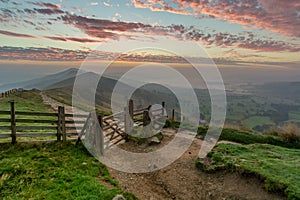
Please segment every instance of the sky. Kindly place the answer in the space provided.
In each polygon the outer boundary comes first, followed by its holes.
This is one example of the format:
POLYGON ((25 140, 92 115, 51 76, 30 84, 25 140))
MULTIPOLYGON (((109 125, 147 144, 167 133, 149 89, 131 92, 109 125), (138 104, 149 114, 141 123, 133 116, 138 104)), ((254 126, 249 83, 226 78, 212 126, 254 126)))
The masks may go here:
POLYGON ((90 0, 83 1, 79 0, 0 0, 0 84, 28 79, 70 67, 79 67, 86 57, 96 50, 98 52, 94 59, 100 62, 110 61, 118 53, 123 55, 117 59, 121 63, 161 63, 184 64, 182 57, 205 60, 207 58, 213 59, 217 66, 229 73, 228 79, 235 77, 242 72, 245 78, 250 70, 253 76, 265 74, 271 79, 280 79, 280 73, 287 80, 300 78, 299 62, 300 40, 300 0, 294 0, 155 0, 106 0, 102 1, 90 0), (200 56, 191 46, 196 43, 208 53, 200 56), (163 49, 170 49, 178 53, 145 49, 154 46, 163 49), (133 49, 129 53, 128 49, 133 49))

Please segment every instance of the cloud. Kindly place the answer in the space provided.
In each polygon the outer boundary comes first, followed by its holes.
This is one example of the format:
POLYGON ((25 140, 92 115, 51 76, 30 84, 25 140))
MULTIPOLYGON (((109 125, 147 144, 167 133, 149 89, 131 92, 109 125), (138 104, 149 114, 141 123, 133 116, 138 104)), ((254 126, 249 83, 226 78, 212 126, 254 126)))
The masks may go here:
MULTIPOLYGON (((63 14, 64 12, 64 11, 60 9, 60 4, 56 4, 40 2, 27 2, 29 3, 36 6, 43 7, 41 8, 34 8, 33 10, 38 13, 41 14, 48 15, 59 14, 63 14)), ((27 12, 29 12, 33 13, 33 11, 29 9, 27 9, 27 12)))
POLYGON ((35 13, 37 12, 31 9, 26 8, 25 7, 24 12, 31 15, 33 14, 37 14, 35 13))
POLYGON ((110 7, 111 5, 109 3, 105 2, 103 2, 103 5, 107 7, 110 7))
POLYGON ((192 14, 188 12, 180 9, 177 9, 173 8, 166 3, 163 3, 165 2, 158 0, 160 1, 151 0, 153 1, 147 1, 135 0, 131 0, 134 4, 136 8, 148 8, 153 11, 158 11, 162 12, 164 11, 176 14, 186 15, 190 15, 192 14))
POLYGON ((102 39, 118 39, 122 34, 123 33, 130 31, 136 31, 139 29, 143 29, 147 27, 151 27, 150 25, 146 25, 141 23, 119 22, 115 22, 110 20, 98 19, 89 18, 75 15, 71 15, 69 14, 61 17, 61 18, 65 23, 76 27, 82 30, 88 35, 92 37, 94 37, 102 39))
POLYGON ((221 47, 235 47, 257 51, 262 52, 299 52, 300 48, 296 45, 287 42, 271 39, 273 38, 265 39, 256 39, 253 34, 254 33, 249 32, 238 34, 223 33, 205 34, 201 32, 194 29, 190 29, 190 30, 184 33, 184 38, 188 40, 202 41, 205 45, 213 45, 221 47))
POLYGON ((299 11, 300 4, 299 0, 291 0, 287 1, 281 0, 258 0, 259 2, 264 8, 267 12, 271 13, 275 13, 292 12, 299 11))
POLYGON ((81 61, 85 59, 89 52, 77 50, 77 51, 63 49, 55 48, 42 48, 30 47, 26 48, 18 47, 13 47, 4 46, 0 47, 0 59, 5 60, 22 60, 43 61, 81 61))
POLYGON ((71 61, 69 62, 78 61, 83 61, 89 55, 89 59, 97 61, 105 61, 110 60, 118 54, 111 52, 97 51, 93 51, 93 53, 90 49, 84 50, 72 50, 57 48, 48 47, 48 48, 27 47, 27 48, 20 47, 0 46, 0 60, 18 60, 41 61, 71 61))
POLYGON ((300 31, 299 33, 300 25, 299 21, 300 15, 299 16, 300 5, 299 0, 292 0, 288 1, 278 0, 234 0, 236 1, 229 0, 209 1, 189 0, 191 1, 181 0, 174 1, 156 0, 147 1, 143 0, 131 0, 136 8, 148 8, 154 11, 174 12, 178 14, 192 14, 196 16, 204 15, 221 20, 224 20, 233 23, 237 23, 246 26, 255 26, 255 27, 279 33, 290 36, 300 37, 300 31))
POLYGON ((35 11, 41 14, 48 15, 58 14, 62 14, 65 12, 59 9, 51 9, 47 8, 41 9, 34 8, 34 12, 35 11))
POLYGON ((100 3, 96 2, 91 2, 90 5, 95 6, 96 6, 100 3))
MULTIPOLYGON (((0 60, 19 60, 42 61, 83 61, 88 55, 90 60, 105 61, 110 60, 120 54, 117 53, 100 51, 93 51, 89 50, 85 51, 81 50, 71 50, 56 48, 47 48, 27 47, 29 48, 1 46, 0 49, 0 60)), ((184 59, 178 56, 160 55, 154 55, 146 53, 141 52, 139 53, 122 54, 116 61, 139 62, 149 62, 172 63, 187 63, 184 59)))
POLYGON ((181 39, 181 35, 186 31, 185 27, 181 25, 161 26, 155 26, 147 24, 131 22, 127 22, 117 21, 102 19, 90 18, 76 15, 66 14, 60 18, 65 22, 63 23, 73 26, 80 29, 85 32, 88 36, 104 39, 111 39, 118 40, 122 35, 130 39, 134 38, 132 34, 140 34, 140 37, 148 37, 153 35, 166 36, 171 36, 178 39, 181 39))
POLYGON ((28 2, 28 3, 38 6, 50 9, 60 9, 60 4, 45 3, 41 2, 28 2))
POLYGON ((0 34, 13 37, 17 37, 30 38, 34 38, 36 37, 31 35, 25 34, 16 33, 8 31, 0 30, 0 34))
POLYGON ((4 8, 0 8, 0 22, 9 22, 13 19, 17 18, 17 15, 12 11, 8 9, 4 8))
POLYGON ((101 42, 100 40, 96 40, 85 38, 68 37, 64 37, 52 36, 44 36, 44 38, 45 38, 58 41, 73 41, 83 43, 88 43, 101 42))
POLYGON ((24 22, 33 26, 36 26, 36 24, 31 21, 27 20, 23 20, 24 22))
POLYGON ((288 44, 284 42, 280 41, 271 41, 253 40, 255 41, 251 41, 239 44, 238 47, 242 48, 249 49, 262 52, 278 52, 283 51, 294 52, 298 52, 300 51, 300 47, 297 47, 291 46, 288 44))

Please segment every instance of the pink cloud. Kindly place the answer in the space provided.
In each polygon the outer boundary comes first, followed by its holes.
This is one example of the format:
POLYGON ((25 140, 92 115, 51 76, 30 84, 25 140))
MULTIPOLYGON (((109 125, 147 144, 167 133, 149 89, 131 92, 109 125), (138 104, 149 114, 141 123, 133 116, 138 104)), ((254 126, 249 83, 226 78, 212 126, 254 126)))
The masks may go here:
POLYGON ((236 23, 247 26, 253 26, 267 30, 281 33, 285 35, 300 37, 300 34, 298 30, 300 30, 299 15, 300 5, 299 0, 292 0, 288 1, 280 0, 237 0, 233 2, 230 0, 208 1, 190 0, 191 1, 181 0, 173 1, 176 3, 171 3, 164 0, 154 0, 150 1, 140 0, 130 0, 134 3, 135 7, 142 8, 148 8, 154 11, 160 11, 173 12, 170 8, 178 10, 177 14, 187 14, 187 13, 195 15, 207 15, 221 20, 225 20, 232 23, 236 23))
POLYGON ((83 43, 87 43, 100 42, 100 40, 96 40, 85 38, 68 37, 50 36, 44 36, 45 38, 58 41, 73 41, 83 43))
POLYGON ((0 34, 8 36, 17 37, 30 38, 34 38, 36 37, 31 35, 18 33, 8 31, 0 30, 0 34))
POLYGON ((126 22, 120 22, 122 21, 115 22, 110 20, 96 19, 92 19, 80 16, 67 14, 61 17, 61 18, 65 23, 76 27, 80 29, 90 36, 103 40, 108 39, 118 40, 120 36, 125 36, 132 40, 134 38, 127 34, 132 33, 140 34, 145 37, 144 33, 160 36, 168 36, 178 40, 188 40, 199 41, 207 46, 211 46, 213 45, 221 47, 236 47, 260 51, 265 50, 269 52, 299 51, 299 48, 294 45, 285 42, 277 41, 270 39, 261 40, 255 39, 253 33, 249 32, 241 34, 217 33, 205 33, 201 30, 191 27, 186 27, 182 25, 158 26, 140 23, 126 22))

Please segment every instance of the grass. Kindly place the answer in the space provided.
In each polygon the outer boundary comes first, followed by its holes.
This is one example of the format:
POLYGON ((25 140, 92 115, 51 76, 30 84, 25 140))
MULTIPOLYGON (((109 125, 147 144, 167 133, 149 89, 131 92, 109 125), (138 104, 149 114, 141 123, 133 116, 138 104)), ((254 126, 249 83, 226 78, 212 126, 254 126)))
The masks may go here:
POLYGON ((109 200, 118 194, 123 194, 126 199, 138 199, 130 193, 124 193, 120 188, 117 182, 111 178, 105 166, 100 163, 86 152, 83 146, 76 146, 71 143, 63 144, 59 143, 39 144, 24 144, 11 145, 7 144, 0 146, 0 195, 2 200, 19 199, 86 199, 88 200, 93 199, 109 200), (106 181, 108 184, 101 184, 106 181), (106 186, 111 184, 111 187, 106 186))
POLYGON ((238 130, 232 129, 223 129, 222 133, 219 139, 222 140, 235 142, 243 144, 253 144, 257 143, 262 144, 269 144, 277 146, 285 147, 290 148, 300 149, 300 143, 296 141, 287 142, 282 139, 281 137, 277 136, 261 134, 262 133, 251 132, 238 130))
POLYGON ((251 175, 255 175, 263 180, 264 180, 264 185, 267 190, 273 192, 280 192, 286 195, 290 199, 300 199, 300 150, 296 149, 291 149, 265 144, 240 145, 230 144, 218 144, 208 155, 208 161, 197 159, 196 164, 198 167, 208 172, 214 172, 218 170, 224 170, 241 172, 242 174, 251 175))

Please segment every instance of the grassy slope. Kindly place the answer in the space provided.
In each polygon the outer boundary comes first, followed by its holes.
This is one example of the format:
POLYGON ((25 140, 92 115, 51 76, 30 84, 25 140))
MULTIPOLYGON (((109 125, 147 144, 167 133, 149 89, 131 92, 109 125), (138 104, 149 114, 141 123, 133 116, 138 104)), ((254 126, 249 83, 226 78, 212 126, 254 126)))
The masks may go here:
MULTIPOLYGON (((72 99, 70 94, 73 92, 67 88, 57 88, 59 89, 55 89, 47 90, 43 91, 43 93, 55 100, 61 103, 68 105, 72 105, 72 99)), ((109 105, 105 106, 102 106, 96 105, 96 109, 98 113, 100 113, 104 115, 110 115, 111 113, 109 109, 106 109, 110 106, 109 105)), ((86 105, 75 105, 76 107, 87 112, 91 110, 87 108, 86 105)))
POLYGON ((37 90, 34 90, 30 91, 25 91, 21 93, 18 93, 6 98, 0 98, 0 110, 10 110, 10 106, 9 101, 14 100, 15 102, 17 112, 18 111, 25 111, 44 112, 48 112, 52 110, 50 106, 43 103, 42 99, 39 94, 40 92, 37 90))
MULTIPOLYGON (((49 144, 19 144, 15 146, 9 145, 1 145, 0 150, 0 196, 4 199, 92 199, 111 199, 117 194, 123 193, 119 187, 117 182, 112 179, 104 165, 100 164, 98 161, 88 154, 82 146, 78 147, 70 143, 65 145, 60 143, 53 143, 49 144), (97 177, 108 182, 113 185, 111 189, 100 183, 97 177)), ((128 199, 136 199, 133 195, 126 193, 123 195, 128 199)))
POLYGON ((300 199, 300 150, 296 149, 291 149, 265 144, 240 145, 228 144, 219 144, 209 153, 208 158, 209 159, 208 163, 199 159, 196 161, 196 165, 200 168, 206 171, 211 172, 222 169, 222 170, 237 171, 247 174, 253 174, 263 179, 265 183, 265 187, 268 191, 277 192, 282 192, 287 195, 289 199, 300 199))
MULTIPOLYGON (((14 146, 10 144, 0 144, 0 197, 4 199, 111 199, 114 195, 122 193, 116 181, 111 178, 105 166, 101 164, 87 153, 82 146, 77 147, 72 144, 63 145, 59 143, 43 144, 29 144, 21 143, 14 146), (103 180, 107 181, 114 185, 113 189, 109 189, 98 181, 98 177, 103 180)), ((0 98, 0 110, 10 110, 9 101, 14 100, 16 105, 16 111, 52 112, 50 105, 44 105, 38 91, 25 91, 21 94, 13 95, 7 98, 0 98)), ((125 193, 124 195, 129 199, 136 199, 133 195, 125 193)), ((11 139, 1 139, 5 142, 9 142, 11 139)), ((7 118, 7 116, 2 115, 1 118, 7 118)), ((1 126, 5 126, 5 123, 0 123, 1 126)))

